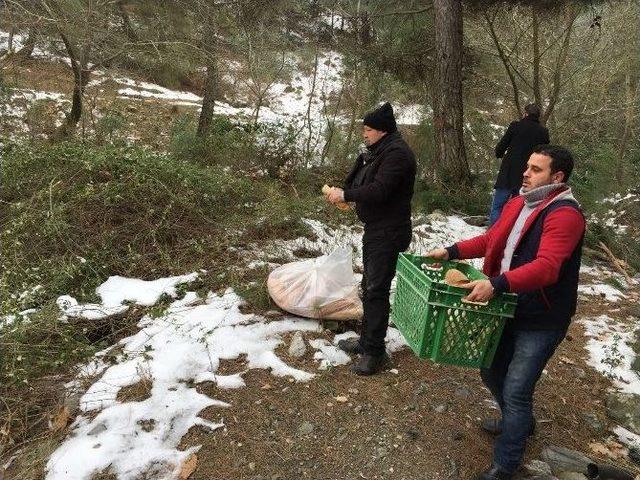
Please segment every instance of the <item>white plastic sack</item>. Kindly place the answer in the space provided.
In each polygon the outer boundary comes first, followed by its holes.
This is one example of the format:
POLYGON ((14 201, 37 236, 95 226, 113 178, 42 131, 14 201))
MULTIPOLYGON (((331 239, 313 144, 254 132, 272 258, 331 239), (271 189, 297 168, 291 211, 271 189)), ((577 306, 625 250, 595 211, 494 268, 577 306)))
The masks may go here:
POLYGON ((331 254, 312 259, 282 265, 269 274, 267 285, 270 296, 281 309, 294 314, 310 318, 318 318, 338 320, 357 320, 361 318, 363 313, 362 304, 358 296, 357 282, 352 267, 352 258, 351 249, 342 248, 334 250, 331 254))

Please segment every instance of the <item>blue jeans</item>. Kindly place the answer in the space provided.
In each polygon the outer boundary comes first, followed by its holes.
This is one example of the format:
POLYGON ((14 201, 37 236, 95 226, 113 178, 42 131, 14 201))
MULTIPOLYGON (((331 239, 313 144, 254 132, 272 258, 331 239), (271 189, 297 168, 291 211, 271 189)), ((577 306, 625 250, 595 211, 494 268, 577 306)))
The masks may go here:
POLYGON ((533 396, 536 384, 548 361, 566 334, 566 330, 510 330, 505 328, 491 367, 487 369, 481 369, 481 378, 499 405, 502 413, 502 433, 498 436, 494 445, 494 454, 493 463, 508 472, 515 472, 522 461, 530 428, 533 422, 533 396))
POLYGON ((493 225, 497 221, 500 216, 502 209, 507 202, 511 197, 519 194, 519 189, 510 190, 508 189, 500 189, 496 188, 494 192, 490 214, 489 219, 489 226, 493 225))

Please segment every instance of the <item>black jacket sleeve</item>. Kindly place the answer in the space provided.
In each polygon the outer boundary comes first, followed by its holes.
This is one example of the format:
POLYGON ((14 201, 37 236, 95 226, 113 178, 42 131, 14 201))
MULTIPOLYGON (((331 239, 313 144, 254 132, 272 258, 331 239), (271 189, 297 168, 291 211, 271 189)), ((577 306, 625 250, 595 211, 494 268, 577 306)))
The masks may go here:
POLYGON ((351 202, 380 203, 388 199, 391 194, 402 184, 404 178, 410 174, 411 167, 404 154, 400 151, 390 151, 376 173, 372 182, 357 188, 344 190, 344 201, 351 202))
POLYGON ((507 129, 505 133, 501 139, 498 143, 495 148, 495 154, 497 158, 502 158, 504 155, 509 145, 514 134, 517 122, 512 122, 507 129))

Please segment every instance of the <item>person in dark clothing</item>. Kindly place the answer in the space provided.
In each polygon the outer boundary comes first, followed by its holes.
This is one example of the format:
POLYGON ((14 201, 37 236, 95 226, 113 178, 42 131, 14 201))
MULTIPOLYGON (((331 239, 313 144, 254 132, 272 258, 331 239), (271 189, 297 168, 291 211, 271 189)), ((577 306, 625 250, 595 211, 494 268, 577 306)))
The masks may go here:
POLYGON ((533 149, 537 145, 550 143, 548 129, 539 123, 540 109, 536 104, 530 104, 525 107, 525 115, 522 120, 512 122, 503 136, 496 146, 495 153, 497 158, 503 158, 500 167, 496 182, 489 220, 489 225, 493 225, 497 220, 506 202, 512 197, 517 196, 522 182, 522 176, 526 168, 526 163, 533 149))
POLYGON ((426 255, 442 260, 484 257, 483 271, 489 279, 473 281, 463 286, 472 290, 465 298, 470 301, 488 301, 495 293, 506 292, 518 293, 518 298, 514 318, 507 321, 491 366, 481 370, 481 378, 498 404, 502 415, 500 419, 485 419, 481 426, 490 433, 497 435, 491 467, 478 476, 477 480, 510 480, 522 462, 528 436, 534 433, 533 398, 536 384, 549 360, 565 336, 576 309, 579 272, 585 229, 585 220, 580 207, 566 183, 573 168, 573 158, 567 149, 551 145, 540 145, 534 149, 527 163, 520 195, 509 201, 498 221, 483 234, 444 249, 433 250, 426 255))
POLYGON ((357 217, 364 223, 363 246, 363 261, 364 267, 362 283, 364 315, 362 329, 359 339, 342 340, 337 346, 350 354, 361 354, 360 360, 351 367, 354 373, 361 375, 375 374, 390 361, 384 348, 390 310, 389 297, 390 286, 394 276, 398 254, 408 248, 412 237, 411 218, 411 200, 413 195, 416 170, 416 162, 414 154, 397 129, 392 107, 388 102, 365 116, 363 122, 363 138, 368 150, 359 155, 344 184, 344 189, 333 187, 326 198, 331 202, 355 202, 357 217))

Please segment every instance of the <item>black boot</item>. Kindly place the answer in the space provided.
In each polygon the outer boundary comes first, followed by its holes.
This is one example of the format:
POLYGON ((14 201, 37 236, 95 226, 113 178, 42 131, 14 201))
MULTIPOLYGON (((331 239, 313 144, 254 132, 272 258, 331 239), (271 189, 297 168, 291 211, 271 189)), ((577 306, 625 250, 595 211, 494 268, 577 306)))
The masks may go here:
POLYGON ((359 361, 351 366, 351 371, 358 375, 366 376, 375 374, 390 364, 390 358, 385 352, 384 354, 376 356, 364 354, 360 357, 359 361))
POLYGON ((475 480, 510 480, 513 478, 513 474, 507 472, 503 470, 498 466, 492 465, 491 467, 475 477, 475 480))
POLYGON ((341 340, 337 343, 338 348, 349 354, 357 354, 361 355, 365 353, 364 350, 360 344, 358 338, 349 338, 347 339, 341 340))
MULTIPOLYGON (((493 435, 497 435, 501 434, 502 430, 502 423, 501 419, 490 418, 486 418, 482 420, 481 425, 482 429, 489 433, 493 435)), ((531 436, 535 433, 536 421, 534 417, 528 436, 531 436)))

